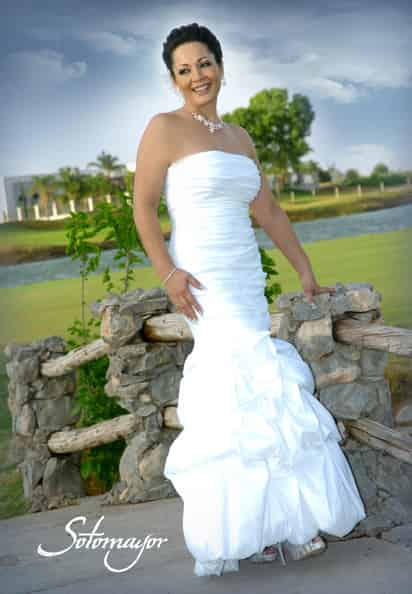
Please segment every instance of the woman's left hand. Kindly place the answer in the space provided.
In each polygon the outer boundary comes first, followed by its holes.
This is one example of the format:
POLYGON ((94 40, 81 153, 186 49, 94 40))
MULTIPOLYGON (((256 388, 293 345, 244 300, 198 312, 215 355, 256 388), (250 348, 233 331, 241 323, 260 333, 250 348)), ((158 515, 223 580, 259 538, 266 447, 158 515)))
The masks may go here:
POLYGON ((302 274, 300 278, 304 293, 307 298, 309 303, 313 303, 313 296, 317 294, 324 293, 330 293, 334 294, 336 291, 336 287, 323 287, 319 286, 312 271, 302 274))

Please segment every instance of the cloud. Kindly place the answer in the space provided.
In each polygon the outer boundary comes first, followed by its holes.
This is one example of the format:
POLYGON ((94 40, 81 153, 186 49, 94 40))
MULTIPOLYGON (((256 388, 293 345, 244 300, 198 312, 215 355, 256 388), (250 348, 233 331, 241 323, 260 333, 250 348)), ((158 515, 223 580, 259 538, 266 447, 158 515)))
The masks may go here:
POLYGON ((87 68, 87 64, 83 61, 65 62, 64 55, 60 52, 48 49, 40 49, 42 50, 30 51, 26 50, 13 52, 9 53, 2 62, 0 66, 0 70, 2 74, 12 86, 19 86, 23 83, 25 88, 29 86, 38 88, 61 85, 70 80, 82 78, 86 74, 87 68))
POLYGON ((357 86, 351 83, 344 83, 326 78, 318 77, 303 80, 303 86, 308 90, 312 91, 314 95, 335 99, 337 102, 344 103, 351 103, 362 96, 366 94, 364 90, 357 86))
MULTIPOLYGON (((183 13, 187 23, 194 21, 205 24, 216 34, 222 45, 227 75, 234 81, 239 76, 237 86, 252 90, 249 95, 261 89, 276 85, 302 93, 311 92, 314 98, 326 98, 343 103, 354 102, 367 94, 368 89, 405 88, 412 86, 412 39, 410 35, 411 15, 403 6, 390 5, 379 2, 365 4, 357 0, 345 0, 338 5, 324 1, 304 6, 291 0, 286 4, 261 10, 250 10, 250 3, 240 2, 235 12, 223 3, 212 2, 194 11, 183 3, 154 2, 149 6, 137 6, 133 3, 125 2, 121 11, 100 10, 98 4, 90 3, 94 10, 84 19, 60 30, 64 37, 80 40, 96 53, 108 52, 120 57, 135 56, 143 50, 154 61, 158 61, 165 35, 174 27, 179 26, 183 13)), ((56 40, 56 21, 52 21, 49 32, 43 24, 33 29, 33 34, 40 39, 56 40)))
POLYGON ((247 17, 248 27, 244 27, 244 15, 238 14, 240 22, 236 21, 236 14, 229 24, 223 23, 218 36, 221 41, 227 75, 231 76, 234 60, 236 60, 235 79, 239 78, 239 85, 250 89, 255 81, 263 80, 262 88, 276 85, 303 93, 310 92, 315 98, 329 98, 342 103, 354 102, 368 94, 369 89, 396 89, 412 87, 412 63, 409 57, 412 53, 411 16, 389 5, 382 5, 375 12, 371 6, 355 2, 350 2, 341 7, 318 7, 306 6, 303 11, 294 11, 293 7, 280 6, 263 17, 259 11, 249 13, 247 17), (227 59, 230 55, 230 69, 227 59))
POLYGON ((351 168, 354 168, 360 170, 365 173, 370 173, 377 163, 383 162, 391 168, 396 168, 397 160, 395 153, 385 145, 379 144, 364 143, 364 144, 349 145, 342 153, 341 157, 339 159, 339 167, 344 170, 351 168))
POLYGON ((123 56, 136 55, 141 47, 146 44, 146 41, 141 38, 136 37, 134 34, 128 33, 123 34, 106 31, 74 31, 74 37, 90 45, 96 52, 109 52, 116 55, 123 56))

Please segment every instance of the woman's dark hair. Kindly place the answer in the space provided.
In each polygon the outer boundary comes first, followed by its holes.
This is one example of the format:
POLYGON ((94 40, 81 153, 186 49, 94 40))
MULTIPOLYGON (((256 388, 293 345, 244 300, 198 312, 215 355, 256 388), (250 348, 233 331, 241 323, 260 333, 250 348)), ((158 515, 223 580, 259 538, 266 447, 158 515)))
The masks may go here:
POLYGON ((218 40, 212 32, 207 27, 198 25, 198 23, 191 23, 191 24, 172 29, 163 45, 162 58, 174 80, 175 76, 172 66, 172 54, 175 48, 184 43, 193 41, 204 43, 208 48, 210 52, 214 54, 215 59, 218 65, 220 66, 222 62, 222 51, 221 46, 218 40))

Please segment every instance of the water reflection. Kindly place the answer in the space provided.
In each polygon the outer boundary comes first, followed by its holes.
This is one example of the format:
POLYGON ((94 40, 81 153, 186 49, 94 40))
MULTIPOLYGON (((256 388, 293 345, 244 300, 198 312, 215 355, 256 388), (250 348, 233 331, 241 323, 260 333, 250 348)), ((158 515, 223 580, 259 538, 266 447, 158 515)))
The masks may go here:
MULTIPOLYGON (((392 208, 338 217, 327 218, 318 220, 292 224, 299 239, 302 243, 311 243, 319 240, 386 232, 412 227, 412 205, 407 205, 392 208)), ((79 277, 79 263, 68 257, 64 257, 42 261, 0 267, 0 287, 4 288, 53 280, 79 277)), ((94 273, 101 273, 107 265, 112 270, 117 269, 118 261, 114 260, 115 250, 107 250, 102 254, 100 267, 94 273)), ((276 248, 273 243, 262 229, 256 229, 255 234, 259 245, 268 249, 276 248)), ((134 267, 149 266, 151 262, 141 253, 142 262, 134 267)))

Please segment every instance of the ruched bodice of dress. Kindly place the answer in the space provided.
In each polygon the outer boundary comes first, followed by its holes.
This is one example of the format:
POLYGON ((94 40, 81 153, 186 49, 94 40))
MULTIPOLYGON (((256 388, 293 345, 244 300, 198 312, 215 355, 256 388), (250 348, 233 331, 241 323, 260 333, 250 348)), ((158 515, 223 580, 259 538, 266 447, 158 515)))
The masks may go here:
MULTIPOLYGON (((228 321, 236 317, 241 323, 254 328, 266 329, 270 327, 270 319, 264 294, 266 276, 262 269, 260 255, 249 212, 250 202, 256 197, 261 183, 260 172, 254 160, 242 154, 225 152, 216 150, 199 152, 180 159, 169 167, 165 183, 165 195, 172 224, 169 246, 169 252, 177 267, 186 269, 206 286, 206 293, 192 286, 192 292, 203 306, 205 326, 213 330, 212 321, 219 322, 222 318, 228 321)), ((194 333, 203 324, 195 322, 196 327, 186 318, 194 333)))
POLYGON ((169 252, 175 265, 188 271, 207 287, 205 291, 190 285, 190 289, 204 310, 196 321, 183 316, 193 333, 194 345, 184 364, 176 413, 183 428, 170 447, 163 472, 184 501, 183 528, 186 545, 196 560, 195 573, 202 576, 202 564, 221 566, 222 560, 245 558, 269 545, 286 539, 295 544, 305 543, 320 530, 339 536, 346 535, 366 514, 348 463, 338 443, 341 438, 333 417, 314 395, 315 385, 311 369, 290 342, 270 336, 270 317, 265 291, 266 276, 262 269, 259 250, 249 214, 249 206, 262 185, 257 163, 245 155, 216 150, 199 152, 181 159, 170 166, 165 181, 165 196, 172 223, 169 252))

